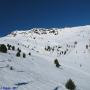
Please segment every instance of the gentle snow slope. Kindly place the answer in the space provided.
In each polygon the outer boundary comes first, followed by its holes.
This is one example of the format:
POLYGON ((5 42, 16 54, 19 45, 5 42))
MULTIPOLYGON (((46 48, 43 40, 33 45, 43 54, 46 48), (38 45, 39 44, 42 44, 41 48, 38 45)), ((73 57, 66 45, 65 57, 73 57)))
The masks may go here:
POLYGON ((65 87, 65 82, 66 84, 67 80, 71 78, 75 83, 76 87, 76 90, 90 90, 90 44, 90 26, 80 26, 82 27, 65 28, 61 29, 55 28, 48 29, 40 28, 35 28, 31 30, 23 31, 16 31, 4 37, 0 38, 0 44, 9 44, 13 46, 14 44, 15 48, 15 51, 9 49, 7 53, 1 53, 0 51, 0 88, 3 90, 2 88, 9 88, 9 90, 13 90, 13 87, 17 87, 16 88, 15 90, 67 90, 65 87), (57 58, 61 66, 58 68, 55 66, 54 61, 57 58), (20 57, 16 57, 17 49, 18 48, 22 49, 21 50, 21 55, 20 57), (44 49, 48 47, 49 45, 51 49, 50 51, 44 49), (23 58, 22 55, 24 53, 26 54, 26 58, 23 58), (11 65, 13 68, 13 70, 10 70, 11 65), (86 49, 86 45, 88 45, 88 49, 86 49), (27 54, 30 52, 31 54, 31 56, 27 54), (54 88, 58 87, 57 88, 57 89, 54 88), (66 54, 65 52, 66 50, 66 54))

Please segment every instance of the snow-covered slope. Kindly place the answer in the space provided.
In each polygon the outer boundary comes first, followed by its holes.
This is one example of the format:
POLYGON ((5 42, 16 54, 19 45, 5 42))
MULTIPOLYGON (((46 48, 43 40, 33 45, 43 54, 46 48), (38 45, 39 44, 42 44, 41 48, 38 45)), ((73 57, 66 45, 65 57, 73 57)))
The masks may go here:
POLYGON ((8 35, 4 37, 0 38, 0 44, 6 44, 4 45, 10 44, 11 46, 15 46, 15 50, 8 50, 7 53, 4 53, 0 52, 0 90, 7 90, 8 87, 9 89, 10 90, 67 90, 65 86, 67 80, 71 78, 74 82, 76 86, 76 90, 90 90, 90 85, 89 87, 90 81, 90 27, 88 24, 87 26, 83 26, 70 28, 65 28, 61 29, 55 28, 48 29, 40 28, 35 28, 30 30, 24 31, 15 31, 8 35), (61 65, 58 69, 55 65, 53 60, 58 59, 59 63, 61 65), (21 49, 21 53, 20 57, 18 57, 16 56, 17 50, 19 48, 21 49), (27 54, 25 58, 23 58, 23 53, 27 54), (88 45, 88 48, 86 48, 86 45, 88 45), (28 54, 31 53, 31 55, 28 54), (12 70, 11 68, 12 66, 12 70))

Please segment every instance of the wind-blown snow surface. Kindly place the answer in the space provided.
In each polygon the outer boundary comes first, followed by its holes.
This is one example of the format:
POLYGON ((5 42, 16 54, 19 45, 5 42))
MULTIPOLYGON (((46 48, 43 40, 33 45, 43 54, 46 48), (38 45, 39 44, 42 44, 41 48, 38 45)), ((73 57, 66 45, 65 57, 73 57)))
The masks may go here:
POLYGON ((67 80, 71 78, 74 82, 76 86, 76 90, 90 90, 90 27, 89 25, 87 26, 76 27, 70 28, 65 28, 61 29, 55 28, 48 29, 40 28, 35 28, 30 30, 24 31, 16 31, 4 37, 0 38, 0 44, 6 44, 14 45, 15 47, 15 51, 9 49, 7 53, 1 53, 0 51, 0 88, 3 90, 3 86, 4 88, 7 87, 11 89, 8 90, 12 90, 13 87, 17 87, 14 90, 68 90, 65 87, 65 82, 66 84, 67 80), (58 68, 55 66, 54 61, 57 58, 61 66, 58 68), (21 50, 21 55, 20 57, 16 57, 17 50, 18 46, 21 50), (44 49, 48 47, 49 46, 54 49, 49 51, 44 49), (23 58, 22 55, 23 51, 26 55, 26 58, 23 58), (10 66, 14 67, 13 68, 13 70, 10 70, 10 66), (88 49, 86 49, 86 45, 88 45, 88 49), (30 52, 31 54, 31 56, 27 54, 30 52), (59 87, 56 89, 54 88, 59 87), (66 52, 66 53, 63 52, 67 51, 66 52))

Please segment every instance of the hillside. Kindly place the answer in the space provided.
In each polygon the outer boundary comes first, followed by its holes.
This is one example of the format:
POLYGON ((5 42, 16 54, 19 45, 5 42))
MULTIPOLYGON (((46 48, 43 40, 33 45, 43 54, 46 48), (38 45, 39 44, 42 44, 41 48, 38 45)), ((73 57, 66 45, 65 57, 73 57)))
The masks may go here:
POLYGON ((7 48, 7 52, 6 53, 0 52, 0 90, 68 90, 65 86, 67 80, 72 79, 74 82, 76 86, 76 90, 90 90, 90 85, 89 87, 90 81, 90 26, 88 25, 86 26, 75 27, 69 28, 61 28, 63 29, 55 28, 48 29, 42 28, 34 28, 30 30, 23 31, 16 31, 12 32, 6 36, 1 38, 0 39, 0 44, 5 44, 7 48), (55 59, 57 59, 60 65, 58 68, 55 64, 55 59), (18 56, 16 55, 18 51, 21 54, 18 56), (14 49, 11 48, 14 46, 14 49))

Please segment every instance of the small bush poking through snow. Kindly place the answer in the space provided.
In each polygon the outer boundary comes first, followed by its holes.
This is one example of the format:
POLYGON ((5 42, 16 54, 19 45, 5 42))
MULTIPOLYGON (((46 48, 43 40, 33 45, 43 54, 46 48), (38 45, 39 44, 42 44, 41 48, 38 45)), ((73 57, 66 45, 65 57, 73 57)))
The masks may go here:
POLYGON ((31 55, 31 53, 28 54, 31 55))
POLYGON ((58 69, 60 66, 61 66, 58 61, 58 59, 56 59, 55 58, 54 63, 58 69))
POLYGON ((86 49, 88 49, 88 45, 86 45, 86 49))
POLYGON ((58 90, 59 89, 58 85, 55 89, 54 87, 54 90, 58 90))
POLYGON ((65 87, 70 90, 75 90, 76 88, 76 84, 75 86, 74 82, 70 79, 66 82, 65 87))
POLYGON ((11 66, 10 65, 10 70, 14 70, 15 69, 11 66))
POLYGON ((77 42, 77 41, 75 41, 74 43, 76 46, 77 42))
POLYGON ((7 53, 7 49, 6 45, 2 44, 0 44, 0 52, 7 53))

